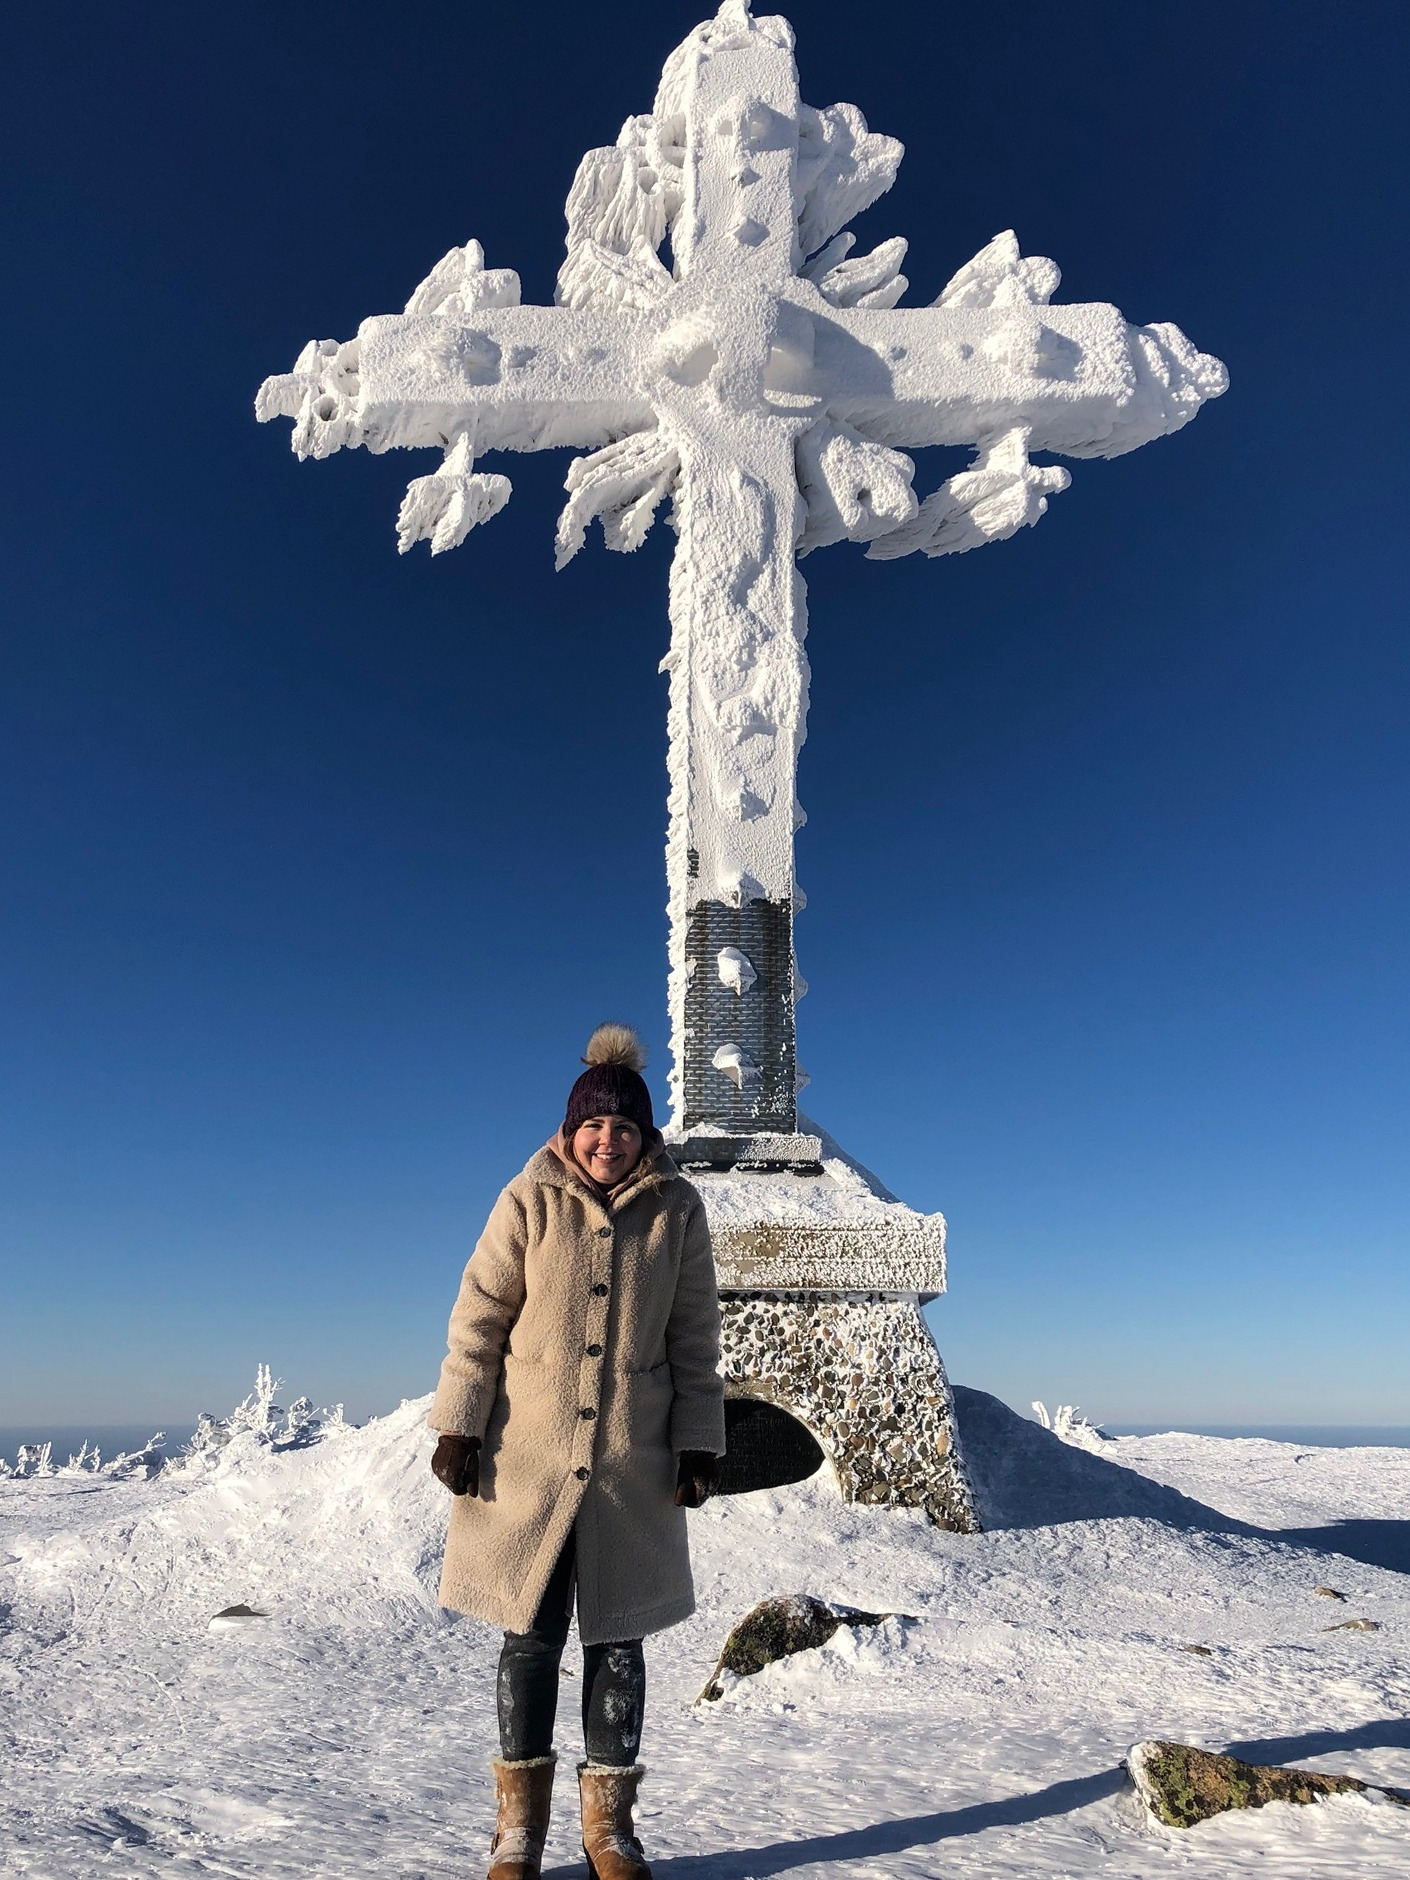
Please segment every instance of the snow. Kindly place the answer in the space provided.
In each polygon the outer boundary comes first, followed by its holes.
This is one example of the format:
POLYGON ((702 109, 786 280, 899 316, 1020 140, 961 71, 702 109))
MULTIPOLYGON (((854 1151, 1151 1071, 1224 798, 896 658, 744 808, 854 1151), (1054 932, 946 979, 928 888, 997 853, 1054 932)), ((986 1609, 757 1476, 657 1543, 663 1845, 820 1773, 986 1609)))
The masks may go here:
POLYGON ((893 1226, 899 1231, 917 1231, 921 1224, 943 1217, 925 1216, 896 1199, 882 1198, 856 1174, 852 1165, 837 1156, 824 1155, 820 1176, 803 1176, 787 1171, 766 1171, 737 1168, 725 1171, 693 1169, 689 1177, 704 1199, 712 1229, 744 1228, 769 1223, 816 1226, 874 1228, 893 1226))
MULTIPOLYGON (((828 1133, 800 1113, 799 1127, 819 1141, 822 1173, 801 1174, 791 1169, 690 1169, 690 1178, 704 1199, 721 1286, 888 1293, 930 1298, 946 1290, 944 1215, 920 1213, 895 1197, 871 1172, 846 1153, 828 1133)), ((680 1140, 680 1132, 666 1131, 667 1148, 680 1140)))
MULTIPOLYGON (((1129 1745, 1157 1735, 1402 1786, 1410 1782, 1410 1575, 1327 1550, 1338 1522, 1410 1532, 1410 1451, 1331 1450, 1178 1435, 1114 1439, 1092 1455, 979 1393, 956 1391, 965 1450, 991 1527, 980 1537, 939 1533, 914 1513, 843 1505, 825 1473, 795 1488, 713 1503, 691 1520, 700 1612, 647 1646, 651 1675, 642 1830, 659 1880, 979 1880, 1060 1876, 1400 1876, 1410 1851, 1406 1814, 1371 1796, 1229 1816, 1180 1835, 1144 1818, 1119 1767, 1129 1745), (718 1704, 694 1705, 727 1630, 760 1597, 802 1591, 898 1618, 737 1682, 718 1704), (1378 1632, 1327 1631, 1346 1616, 1375 1621, 1378 1632)), ((290 1447, 272 1418, 147 1479, 76 1474, 0 1481, 0 1683, 7 1779, 0 1806, 4 1872, 60 1880, 96 1875, 458 1876, 479 1871, 490 1828, 493 1632, 438 1612, 433 1597, 447 1502, 429 1472, 423 1400, 356 1430, 331 1419, 290 1447), (210 1629, 212 1617, 240 1603, 269 1616, 210 1629)), ((549 1845, 549 1872, 580 1873, 566 1785, 549 1845)), ((576 1676, 567 1676, 560 1746, 575 1749, 576 1676)))
POLYGON ((712 1065, 739 1088, 754 1082, 759 1077, 759 1068, 745 1048, 732 1041, 719 1045, 712 1057, 712 1065))
POLYGON ((720 982, 740 996, 748 992, 756 981, 757 975, 748 957, 738 947, 726 946, 718 951, 716 960, 717 974, 720 982))
POLYGON ((474 468, 485 452, 576 447, 556 539, 560 568, 575 556, 596 520, 609 550, 635 551, 665 503, 679 538, 670 585, 670 828, 671 1002, 677 1107, 685 1042, 686 922, 699 902, 804 904, 794 873, 795 774, 807 716, 806 603, 796 557, 830 543, 866 543, 873 558, 961 553, 1037 523, 1070 476, 1032 453, 1111 458, 1179 429, 1227 386, 1226 368, 1168 323, 1134 326, 1109 304, 1053 305, 1060 270, 1004 230, 955 273, 932 306, 904 308, 906 240, 893 236, 859 256, 848 224, 892 187, 904 150, 846 102, 817 110, 801 100, 790 25, 728 0, 668 57, 651 111, 627 118, 615 143, 585 153, 567 199, 567 248, 553 308, 523 305, 515 271, 488 267, 479 242, 450 249, 397 314, 370 318, 351 341, 315 340, 259 390, 257 416, 292 418, 294 451, 317 460, 344 448, 439 448, 441 468, 411 481, 399 518, 399 548, 452 549, 506 505, 510 480, 474 468), (917 447, 968 445, 974 461, 923 498, 913 488, 917 447))
MULTIPOLYGON (((1208 1439, 1175 1433, 1116 1439, 1119 1458, 1153 1479, 1190 1492, 1195 1482, 1207 1490, 1216 1471, 1219 1505, 1227 1514, 1258 1524, 1316 1525, 1329 1519, 1346 1521, 1386 1518, 1387 1485, 1402 1504, 1410 1497, 1410 1450, 1375 1447, 1337 1449, 1304 1446, 1258 1438, 1220 1439, 1211 1452, 1208 1439)), ((1397 1515, 1410 1514, 1410 1508, 1395 1508, 1397 1515)))

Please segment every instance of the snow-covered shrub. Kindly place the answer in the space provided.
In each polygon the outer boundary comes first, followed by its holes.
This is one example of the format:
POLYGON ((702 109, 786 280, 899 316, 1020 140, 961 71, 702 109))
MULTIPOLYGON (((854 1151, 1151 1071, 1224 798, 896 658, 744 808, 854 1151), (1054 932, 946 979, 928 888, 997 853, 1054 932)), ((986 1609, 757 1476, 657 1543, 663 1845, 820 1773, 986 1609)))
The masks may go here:
POLYGON ((175 1458, 165 1455, 166 1435, 156 1432, 140 1450, 122 1453, 105 1463, 99 1448, 85 1440, 78 1452, 61 1465, 53 1460, 52 1443, 20 1445, 14 1465, 0 1458, 0 1479, 28 1479, 85 1474, 113 1479, 152 1478, 166 1467, 201 1468, 216 1458, 235 1437, 252 1436, 258 1444, 279 1451, 305 1447, 353 1427, 344 1420, 343 1405, 318 1408, 304 1395, 284 1410, 275 1399, 282 1386, 267 1365, 259 1365, 254 1389, 224 1419, 202 1411, 194 1434, 175 1458))
POLYGON ((237 1437, 252 1436, 258 1444, 279 1451, 305 1447, 350 1428, 344 1418, 342 1404, 318 1409, 306 1395, 298 1398, 285 1411, 275 1400, 283 1381, 274 1379, 270 1367, 261 1363, 257 1369, 255 1387, 225 1419, 202 1411, 195 1433, 179 1455, 180 1466, 200 1469, 215 1458, 237 1437))
POLYGON ((348 1428, 341 1403, 330 1407, 317 1408, 308 1397, 302 1396, 292 1403, 285 1415, 284 1427, 276 1439, 275 1447, 283 1449, 307 1446, 348 1428))
POLYGON ((57 1474, 57 1470, 52 1461, 52 1443, 19 1446, 15 1465, 0 1462, 0 1475, 7 1479, 29 1479, 57 1474))
POLYGON ((63 1465, 54 1463, 51 1443, 20 1445, 14 1466, 0 1460, 0 1479, 26 1479, 88 1475, 122 1479, 140 1476, 148 1478, 158 1473, 164 1464, 165 1434, 155 1433, 140 1451, 122 1453, 107 1464, 102 1461, 101 1449, 85 1440, 77 1454, 71 1454, 63 1465))
POLYGON ((1104 1445, 1111 1440, 1101 1428, 1088 1420, 1077 1405, 1057 1404, 1051 1418, 1044 1403, 1035 1400, 1031 1407, 1038 1422, 1064 1442, 1093 1453, 1100 1453, 1104 1445))
MULTIPOLYGON (((165 1452, 166 1436, 159 1431, 151 1437, 141 1450, 121 1454, 106 1464, 102 1464, 98 1451, 94 1451, 94 1472, 104 1476, 125 1479, 138 1477, 149 1478, 160 1472, 167 1460, 165 1452)), ((71 1460, 71 1464, 78 1462, 76 1458, 71 1460)))

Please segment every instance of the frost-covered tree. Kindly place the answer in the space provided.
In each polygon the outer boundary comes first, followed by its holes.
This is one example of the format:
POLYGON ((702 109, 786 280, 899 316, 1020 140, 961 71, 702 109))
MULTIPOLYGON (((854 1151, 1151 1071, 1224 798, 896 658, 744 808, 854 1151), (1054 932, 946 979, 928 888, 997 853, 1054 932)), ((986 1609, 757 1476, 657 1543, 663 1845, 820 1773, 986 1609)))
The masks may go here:
POLYGON ((284 1385, 266 1364, 258 1365, 254 1389, 224 1419, 202 1411, 193 1437, 183 1448, 179 1462, 185 1467, 201 1467, 214 1460, 237 1438, 252 1437, 257 1444, 279 1451, 302 1448, 348 1429, 341 1404, 318 1408, 308 1396, 300 1396, 285 1411, 276 1400, 284 1385))
POLYGON ((1057 1404, 1051 1416, 1043 1402, 1034 1400, 1031 1407, 1036 1418, 1043 1428, 1049 1430, 1062 1441, 1097 1454, 1110 1439, 1100 1427, 1090 1422, 1076 1405, 1057 1404))

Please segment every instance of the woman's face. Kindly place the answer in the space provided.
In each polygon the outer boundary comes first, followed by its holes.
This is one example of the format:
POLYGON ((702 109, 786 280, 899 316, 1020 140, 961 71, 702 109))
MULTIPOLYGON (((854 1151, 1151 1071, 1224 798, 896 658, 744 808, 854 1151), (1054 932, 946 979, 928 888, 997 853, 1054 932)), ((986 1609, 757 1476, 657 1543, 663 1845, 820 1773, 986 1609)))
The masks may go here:
POLYGON ((635 1123, 621 1115, 588 1118, 574 1133, 572 1144, 575 1157, 596 1181, 606 1187, 613 1186, 631 1171, 640 1157, 642 1146, 642 1132, 635 1123))

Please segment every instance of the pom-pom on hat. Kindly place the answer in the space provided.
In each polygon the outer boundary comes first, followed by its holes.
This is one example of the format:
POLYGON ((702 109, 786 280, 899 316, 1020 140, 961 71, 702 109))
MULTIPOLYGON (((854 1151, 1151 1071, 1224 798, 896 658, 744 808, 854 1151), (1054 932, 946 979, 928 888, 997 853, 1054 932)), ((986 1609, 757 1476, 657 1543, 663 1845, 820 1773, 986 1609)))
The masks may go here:
POLYGON ((575 1082, 569 1095, 563 1129, 568 1140, 582 1123, 592 1117, 620 1115, 637 1124, 645 1140, 651 1137, 655 1129, 650 1092, 641 1074, 646 1062, 646 1052, 637 1034, 629 1026, 609 1023, 598 1026, 590 1039, 583 1060, 587 1067, 575 1082))

